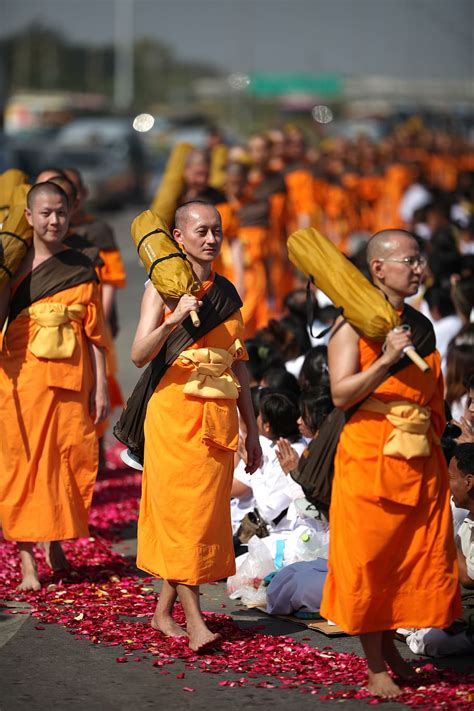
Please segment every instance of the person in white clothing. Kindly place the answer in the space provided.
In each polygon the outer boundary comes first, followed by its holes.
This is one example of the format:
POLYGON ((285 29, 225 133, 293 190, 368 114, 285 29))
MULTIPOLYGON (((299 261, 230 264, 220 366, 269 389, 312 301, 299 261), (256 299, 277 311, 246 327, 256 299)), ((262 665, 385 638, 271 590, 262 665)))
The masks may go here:
POLYGON ((298 516, 293 501, 299 498, 303 498, 304 494, 301 488, 289 475, 285 474, 280 465, 277 453, 277 443, 280 438, 288 439, 297 452, 302 453, 305 448, 306 444, 299 431, 297 422, 299 414, 296 404, 286 395, 279 393, 270 393, 262 398, 260 404, 260 413, 257 421, 261 436, 267 440, 262 442, 263 446, 263 454, 261 467, 252 475, 251 484, 253 495, 259 512, 268 524, 270 532, 289 530, 293 530, 298 523, 298 516))

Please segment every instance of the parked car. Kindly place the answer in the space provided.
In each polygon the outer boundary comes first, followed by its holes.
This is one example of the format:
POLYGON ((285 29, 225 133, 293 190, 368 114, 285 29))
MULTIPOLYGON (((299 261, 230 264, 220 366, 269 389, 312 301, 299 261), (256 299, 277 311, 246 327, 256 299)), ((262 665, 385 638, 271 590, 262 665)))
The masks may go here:
POLYGON ((127 119, 99 117, 74 120, 62 128, 42 156, 43 167, 54 166, 61 168, 71 166, 80 170, 89 191, 89 201, 94 207, 103 208, 119 207, 127 202, 140 200, 143 194, 146 177, 146 163, 144 150, 139 137, 132 127, 131 121, 127 119))

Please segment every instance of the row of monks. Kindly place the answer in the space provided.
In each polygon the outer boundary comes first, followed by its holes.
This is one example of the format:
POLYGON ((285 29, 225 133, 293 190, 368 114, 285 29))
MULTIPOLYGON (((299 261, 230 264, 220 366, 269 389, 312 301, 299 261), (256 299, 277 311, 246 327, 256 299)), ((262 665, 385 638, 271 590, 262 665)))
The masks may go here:
POLYGON ((431 133, 417 123, 398 128, 377 145, 364 136, 353 142, 340 138, 321 142, 318 148, 309 145, 302 131, 296 126, 251 135, 245 144, 228 148, 221 143, 218 133, 211 135, 208 148, 200 151, 187 144, 178 144, 171 153, 164 175, 151 206, 166 222, 171 222, 176 207, 190 200, 200 199, 214 204, 221 213, 225 240, 217 269, 235 283, 244 301, 243 313, 247 338, 266 324, 271 316, 279 313, 285 294, 295 287, 295 275, 288 262, 286 251, 286 238, 296 229, 313 226, 328 237, 346 254, 351 254, 350 236, 356 233, 372 234, 386 228, 414 229, 400 214, 401 201, 408 187, 419 182, 437 194, 453 195, 459 185, 462 175, 474 171, 474 151, 462 138, 443 133, 431 133))

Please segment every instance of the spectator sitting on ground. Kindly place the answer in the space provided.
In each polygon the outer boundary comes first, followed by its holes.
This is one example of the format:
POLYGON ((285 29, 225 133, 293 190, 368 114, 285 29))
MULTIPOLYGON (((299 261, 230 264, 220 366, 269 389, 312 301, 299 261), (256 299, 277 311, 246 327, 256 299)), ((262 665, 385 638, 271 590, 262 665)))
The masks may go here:
POLYGON ((458 426, 461 430, 461 434, 455 439, 459 443, 470 443, 474 442, 474 370, 464 380, 464 385, 466 393, 466 397, 464 413, 458 422, 454 421, 454 424, 458 426))
POLYGON ((300 387, 303 391, 321 386, 325 386, 329 387, 329 380, 328 367, 327 350, 327 346, 314 346, 306 355, 301 370, 299 378, 300 387))
MULTIPOLYGON (((319 386, 321 387, 302 392, 299 403, 300 415, 298 421, 298 425, 301 436, 308 442, 316 437, 323 422, 333 409, 334 405, 331 398, 329 387, 325 386, 319 386)), ((300 456, 298 452, 286 438, 280 438, 277 443, 278 447, 277 454, 280 465, 285 474, 290 474, 297 469, 300 456)))
POLYGON ((464 415, 464 411, 467 400, 467 394, 464 383, 467 378, 474 372, 474 323, 464 327, 450 343, 448 347, 446 361, 446 380, 445 384, 446 388, 445 397, 451 409, 453 419, 459 421, 464 415))
POLYGON ((248 372, 251 387, 260 385, 262 379, 264 375, 270 368, 277 367, 284 367, 284 363, 282 358, 278 351, 271 345, 257 338, 252 338, 245 342, 249 360, 245 362, 248 372))
POLYGON ((432 286, 425 291, 424 299, 427 308, 423 312, 432 322, 436 338, 436 345, 442 359, 443 372, 446 373, 446 355, 449 342, 458 334, 463 325, 461 320, 457 314, 448 288, 443 288, 439 286, 432 286))
POLYGON ((466 508, 469 512, 457 532, 456 539, 460 581, 464 589, 462 594, 465 619, 457 621, 446 630, 431 628, 415 630, 398 630, 398 634, 404 636, 407 644, 413 653, 437 657, 442 656, 474 653, 474 628, 472 623, 474 604, 474 443, 454 445, 449 465, 449 480, 454 503, 459 508, 466 508))
POLYGON ((261 381, 261 387, 271 389, 287 395, 290 395, 298 400, 301 392, 300 387, 296 378, 292 373, 288 372, 284 366, 269 368, 265 373, 261 381))
POLYGON ((279 463, 277 451, 277 443, 280 438, 284 438, 290 442, 297 452, 301 454, 305 447, 305 443, 300 434, 297 423, 299 413, 296 405, 285 395, 278 393, 270 393, 263 396, 260 403, 260 412, 257 420, 260 432, 260 442, 263 449, 263 455, 261 467, 251 476, 251 487, 259 512, 267 523, 270 531, 285 531, 293 530, 299 523, 297 513, 293 502, 299 498, 304 498, 304 494, 300 486, 290 477, 284 473, 279 463))

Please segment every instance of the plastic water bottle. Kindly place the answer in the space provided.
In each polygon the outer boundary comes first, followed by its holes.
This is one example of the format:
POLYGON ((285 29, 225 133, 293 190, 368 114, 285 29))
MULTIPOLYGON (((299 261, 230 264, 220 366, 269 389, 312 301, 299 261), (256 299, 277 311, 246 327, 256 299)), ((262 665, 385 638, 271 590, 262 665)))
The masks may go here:
POLYGON ((297 541, 296 548, 296 559, 302 561, 308 561, 315 560, 318 556, 321 547, 321 543, 316 532, 313 532, 308 529, 308 530, 302 532, 297 541))

